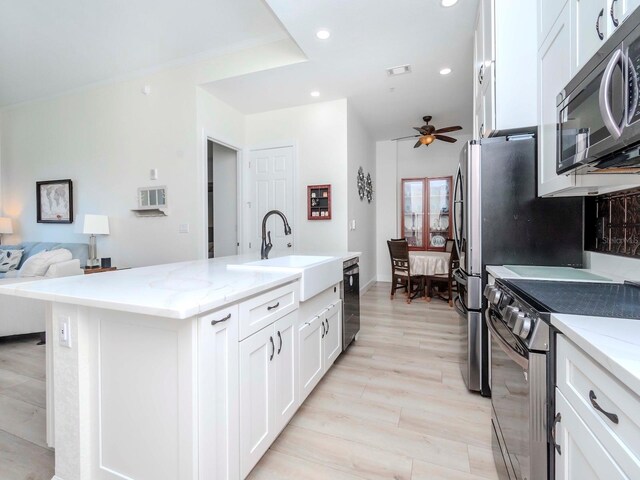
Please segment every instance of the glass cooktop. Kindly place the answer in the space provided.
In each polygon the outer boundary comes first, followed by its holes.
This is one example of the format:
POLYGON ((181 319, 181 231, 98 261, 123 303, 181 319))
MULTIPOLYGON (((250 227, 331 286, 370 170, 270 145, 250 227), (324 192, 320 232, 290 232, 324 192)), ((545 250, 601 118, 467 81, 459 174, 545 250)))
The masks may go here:
POLYGON ((576 282, 567 282, 536 280, 527 280, 509 279, 511 280, 499 280, 513 290, 524 300, 540 312, 558 313, 606 317, 640 319, 640 285, 633 284, 576 282))

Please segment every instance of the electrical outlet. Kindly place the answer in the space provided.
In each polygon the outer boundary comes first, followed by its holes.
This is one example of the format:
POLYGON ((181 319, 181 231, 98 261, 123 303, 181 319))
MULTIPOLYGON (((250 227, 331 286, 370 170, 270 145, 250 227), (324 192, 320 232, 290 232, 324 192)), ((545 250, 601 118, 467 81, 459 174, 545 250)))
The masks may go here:
POLYGON ((59 341, 60 345, 64 347, 71 348, 71 342, 70 321, 70 317, 58 317, 58 325, 59 341))

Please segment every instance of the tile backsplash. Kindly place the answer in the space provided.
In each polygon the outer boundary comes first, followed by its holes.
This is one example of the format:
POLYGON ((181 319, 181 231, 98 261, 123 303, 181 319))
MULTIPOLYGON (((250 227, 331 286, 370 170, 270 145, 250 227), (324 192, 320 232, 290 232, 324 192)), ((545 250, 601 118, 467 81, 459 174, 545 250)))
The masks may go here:
POLYGON ((632 190, 588 198, 585 207, 585 250, 640 259, 640 188, 632 190))

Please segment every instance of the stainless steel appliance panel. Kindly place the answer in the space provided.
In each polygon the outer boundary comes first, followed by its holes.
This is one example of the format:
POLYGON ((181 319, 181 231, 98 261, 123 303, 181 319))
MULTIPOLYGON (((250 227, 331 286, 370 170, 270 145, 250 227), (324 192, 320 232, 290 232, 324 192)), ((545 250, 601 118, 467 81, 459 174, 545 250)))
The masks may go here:
POLYGON ((482 372, 483 350, 481 330, 483 322, 482 313, 479 311, 468 310, 461 301, 461 296, 455 298, 454 304, 459 316, 460 354, 460 366, 463 379, 468 389, 472 391, 480 391, 482 386, 482 372))
POLYGON ((350 343, 354 340, 360 329, 360 295, 358 258, 344 262, 343 269, 342 296, 343 302, 343 329, 342 350, 346 350, 350 343))
POLYGON ((546 430, 547 354, 528 351, 500 320, 487 311, 486 319, 491 335, 491 380, 492 402, 494 419, 503 438, 502 454, 508 469, 515 475, 514 480, 545 480, 547 476, 547 461, 548 455, 546 430))
POLYGON ((482 275, 481 217, 482 213, 481 192, 481 146, 475 142, 468 142, 462 151, 454 188, 454 235, 461 262, 461 268, 467 275, 482 275))

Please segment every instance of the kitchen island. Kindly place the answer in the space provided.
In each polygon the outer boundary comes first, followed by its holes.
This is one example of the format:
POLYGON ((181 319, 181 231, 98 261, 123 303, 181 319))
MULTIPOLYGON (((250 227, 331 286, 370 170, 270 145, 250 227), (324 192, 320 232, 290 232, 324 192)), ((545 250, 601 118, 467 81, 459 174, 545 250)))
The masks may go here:
POLYGON ((300 283, 313 263, 301 269, 256 269, 234 269, 230 266, 256 261, 254 256, 235 256, 215 260, 187 262, 0 287, 0 293, 47 301, 47 440, 55 450, 55 480, 150 479, 244 479, 341 352, 341 305, 339 285, 342 274, 342 257, 317 257, 314 263, 323 263, 324 285, 312 278, 305 280, 317 288, 312 297, 300 303, 300 283))

